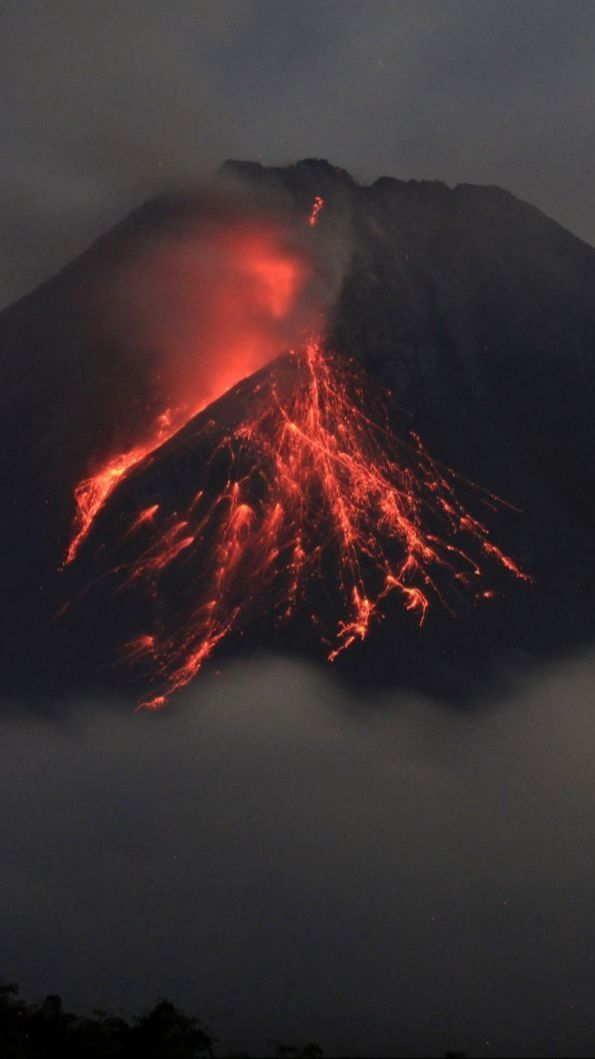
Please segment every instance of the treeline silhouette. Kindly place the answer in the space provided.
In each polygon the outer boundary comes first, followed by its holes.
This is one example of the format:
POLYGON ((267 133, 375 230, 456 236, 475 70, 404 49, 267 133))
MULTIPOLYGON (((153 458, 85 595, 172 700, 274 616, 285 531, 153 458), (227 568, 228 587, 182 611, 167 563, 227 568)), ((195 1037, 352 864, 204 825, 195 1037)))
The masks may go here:
MULTIPOLYGON (((97 1009, 89 1016, 82 1016, 66 1011, 59 996, 52 994, 39 1003, 28 1003, 19 994, 18 985, 0 982, 0 1059, 208 1059, 213 1056, 216 1039, 201 1019, 184 1013, 168 1000, 162 999, 141 1016, 131 1020, 97 1009)), ((300 1049, 278 1042, 269 1042, 275 1056, 285 1059, 321 1059, 323 1052, 317 1044, 309 1044, 300 1049)), ((248 1053, 239 1053, 235 1059, 248 1058, 248 1053)))
MULTIPOLYGON (((59 995, 49 995, 42 1002, 28 1003, 20 996, 17 984, 0 982, 0 1059, 210 1059, 215 1056, 216 1039, 202 1020, 184 1013, 168 1000, 161 999, 142 1015, 131 1020, 97 1009, 89 1016, 76 1015, 65 1010, 59 995)), ((279 1059, 323 1059, 324 1053, 318 1044, 311 1042, 300 1048, 272 1040, 268 1042, 272 1055, 279 1059)), ((227 1059, 250 1059, 249 1053, 226 1051, 227 1059)), ((464 1059, 463 1053, 446 1052, 446 1059, 464 1059)))

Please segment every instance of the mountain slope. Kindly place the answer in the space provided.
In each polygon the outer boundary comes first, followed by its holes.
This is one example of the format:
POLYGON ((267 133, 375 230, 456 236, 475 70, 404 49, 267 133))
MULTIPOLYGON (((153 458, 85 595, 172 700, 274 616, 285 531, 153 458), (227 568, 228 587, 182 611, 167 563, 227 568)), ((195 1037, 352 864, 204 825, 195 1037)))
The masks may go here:
MULTIPOLYGON (((359 187, 347 174, 323 161, 309 160, 277 171, 246 163, 227 163, 223 173, 243 185, 257 206, 272 196, 303 219, 317 194, 325 200, 316 233, 342 279, 328 319, 329 343, 339 354, 356 358, 373 380, 391 389, 396 403, 393 418, 418 433, 433 456, 522 509, 522 515, 502 510, 492 515, 493 536, 533 574, 535 583, 456 621, 440 618, 424 639, 399 617, 378 627, 372 648, 367 641, 351 664, 385 671, 388 679, 439 687, 468 685, 476 663, 478 636, 486 657, 510 648, 546 654, 588 640, 593 633, 595 439, 592 426, 595 403, 595 252, 533 208, 499 189, 380 179, 370 187, 359 187)), ((135 336, 125 335, 118 345, 104 323, 122 268, 134 268, 148 240, 184 226, 193 209, 188 202, 162 200, 141 210, 51 282, 0 315, 0 345, 5 381, 3 402, 5 510, 2 550, 7 557, 3 640, 15 684, 26 675, 44 686, 51 660, 64 649, 59 626, 46 624, 62 603, 69 579, 57 573, 71 531, 73 486, 87 470, 98 439, 109 435, 113 422, 129 414, 131 428, 143 412, 142 391, 125 385, 135 363, 135 336)), ((117 489, 104 515, 119 509, 117 489)))

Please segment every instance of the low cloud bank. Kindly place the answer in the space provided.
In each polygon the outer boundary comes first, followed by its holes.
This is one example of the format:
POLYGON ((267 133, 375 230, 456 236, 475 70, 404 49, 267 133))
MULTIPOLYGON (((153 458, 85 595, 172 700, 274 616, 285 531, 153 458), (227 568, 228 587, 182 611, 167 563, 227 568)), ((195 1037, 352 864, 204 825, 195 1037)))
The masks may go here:
POLYGON ((30 996, 59 991, 69 1006, 107 1005, 129 1011, 164 994, 202 1016, 225 1045, 259 1049, 268 1038, 319 1040, 329 1054, 426 1054, 459 1047, 470 1054, 589 1055, 595 1035, 591 998, 595 979, 595 927, 592 914, 595 808, 593 684, 595 660, 588 657, 521 684, 504 700, 459 713, 425 700, 386 695, 372 702, 348 696, 325 671, 269 657, 199 681, 164 715, 131 714, 127 703, 75 703, 49 721, 15 712, 3 714, 0 789, 4 823, 1 881, 3 973, 30 996))

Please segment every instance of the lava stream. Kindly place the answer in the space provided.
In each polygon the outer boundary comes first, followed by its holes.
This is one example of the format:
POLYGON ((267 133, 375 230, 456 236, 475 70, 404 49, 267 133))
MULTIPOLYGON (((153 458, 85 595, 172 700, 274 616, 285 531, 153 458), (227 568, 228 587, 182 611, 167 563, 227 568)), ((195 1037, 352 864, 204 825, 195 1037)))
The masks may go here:
POLYGON ((188 420, 188 413, 183 409, 179 409, 174 415, 169 408, 156 419, 150 439, 110 458, 94 474, 90 475, 77 484, 74 491, 75 512, 72 537, 65 556, 64 565, 69 565, 76 557, 80 547, 90 531, 96 516, 117 486, 137 464, 171 437, 188 420))
MULTIPOLYGON (((303 248, 293 244, 288 227, 279 220, 243 216, 209 226, 185 246, 175 244, 174 249, 161 247, 138 266, 134 282, 128 279, 123 288, 128 313, 138 303, 144 307, 139 321, 132 312, 132 329, 139 344, 163 349, 157 368, 143 378, 143 386, 148 386, 151 406, 162 410, 157 417, 137 425, 129 443, 114 452, 98 452, 93 466, 74 489, 74 516, 72 534, 63 565, 71 564, 112 493, 144 458, 157 449, 205 406, 278 355, 279 348, 288 348, 309 325, 316 304, 308 286, 313 264, 303 248), (172 301, 178 318, 174 329, 169 325, 163 333, 163 319, 172 320, 172 301)), ((120 438, 133 428, 129 422, 112 424, 120 438)))
MULTIPOLYGON (((131 664, 143 666, 156 691, 141 704, 152 709, 163 705, 172 693, 191 682, 224 638, 268 617, 280 626, 298 612, 312 622, 325 643, 329 661, 368 635, 373 624, 382 618, 386 598, 394 594, 421 625, 433 600, 450 607, 460 589, 466 589, 478 600, 494 594, 483 582, 484 569, 498 567, 514 578, 529 581, 528 575, 491 540, 488 528, 468 512, 455 491, 456 476, 438 467, 414 434, 401 441, 388 425, 387 410, 360 369, 312 339, 303 350, 277 362, 263 376, 243 383, 245 417, 219 432, 208 459, 197 466, 188 499, 167 512, 162 494, 146 495, 140 509, 125 508, 127 530, 111 543, 111 566, 106 575, 115 593, 141 591, 153 602, 154 627, 140 630, 127 644, 131 664)), ((216 404, 196 420, 196 430, 206 432, 216 423, 216 404)), ((189 427, 170 443, 183 451, 189 427)))
POLYGON ((308 221, 310 227, 316 227, 318 223, 320 213, 325 205, 325 201, 321 196, 317 195, 314 199, 308 221))

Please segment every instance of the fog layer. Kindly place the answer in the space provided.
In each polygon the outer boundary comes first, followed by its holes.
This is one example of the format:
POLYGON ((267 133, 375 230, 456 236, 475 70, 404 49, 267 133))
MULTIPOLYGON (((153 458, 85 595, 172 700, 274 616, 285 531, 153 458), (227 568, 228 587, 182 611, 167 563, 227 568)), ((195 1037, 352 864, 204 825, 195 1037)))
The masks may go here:
POLYGON ((273 658, 233 666, 222 675, 202 679, 164 715, 133 714, 128 703, 70 702, 53 721, 15 711, 1 715, 0 803, 3 807, 1 948, 4 974, 19 981, 27 996, 59 991, 70 1006, 110 1005, 129 1011, 164 994, 204 1017, 224 1044, 261 1050, 268 1038, 318 1039, 329 1054, 426 1054, 459 1047, 471 1054, 589 1055, 595 1038, 591 999, 595 982, 595 933, 592 916, 595 812, 593 658, 569 664, 536 681, 518 682, 506 702, 485 703, 471 713, 455 712, 420 699, 387 697, 371 702, 346 696, 327 672, 273 658))

